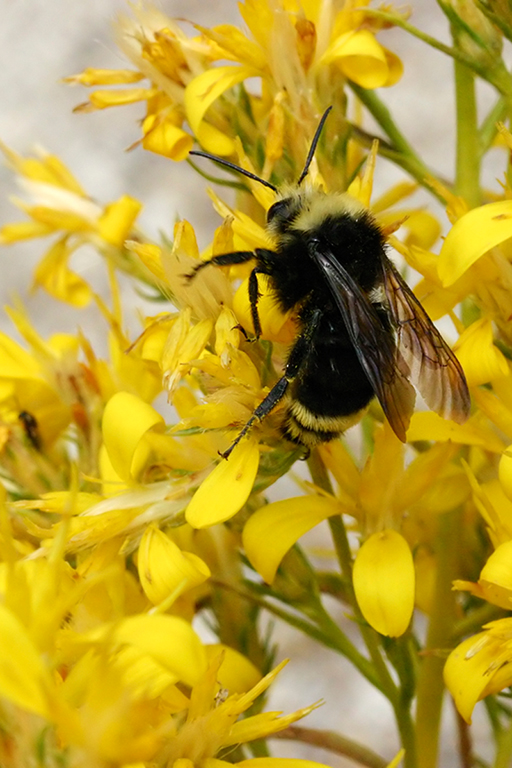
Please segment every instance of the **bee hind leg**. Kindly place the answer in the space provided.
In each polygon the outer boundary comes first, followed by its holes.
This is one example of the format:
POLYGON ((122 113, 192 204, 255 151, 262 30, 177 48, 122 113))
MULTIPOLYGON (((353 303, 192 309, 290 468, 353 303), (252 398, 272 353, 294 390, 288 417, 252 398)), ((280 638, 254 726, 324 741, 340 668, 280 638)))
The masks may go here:
POLYGON ((255 421, 262 421, 273 409, 283 397, 289 384, 288 380, 284 375, 274 386, 253 413, 235 440, 227 450, 220 454, 224 459, 228 459, 233 450, 252 427, 255 421))

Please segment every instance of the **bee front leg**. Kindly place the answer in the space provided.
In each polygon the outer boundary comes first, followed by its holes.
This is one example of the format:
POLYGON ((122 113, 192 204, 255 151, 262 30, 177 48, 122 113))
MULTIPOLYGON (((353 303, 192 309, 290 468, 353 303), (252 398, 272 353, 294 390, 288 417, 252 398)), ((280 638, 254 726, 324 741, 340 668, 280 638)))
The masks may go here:
POLYGON ((239 251, 231 253, 221 254, 213 257, 209 260, 201 262, 195 266, 191 272, 183 275, 187 281, 191 281, 196 277, 197 273, 206 267, 211 265, 219 267, 245 263, 251 260, 255 259, 255 253, 251 251, 239 251))

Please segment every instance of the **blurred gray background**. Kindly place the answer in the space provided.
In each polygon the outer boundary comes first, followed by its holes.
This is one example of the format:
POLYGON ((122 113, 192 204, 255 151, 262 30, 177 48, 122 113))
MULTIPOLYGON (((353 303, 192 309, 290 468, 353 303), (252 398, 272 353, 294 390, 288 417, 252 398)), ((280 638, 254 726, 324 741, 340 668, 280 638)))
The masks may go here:
MULTIPOLYGON (((141 105, 99 111, 88 115, 71 113, 74 106, 85 99, 85 89, 65 86, 59 80, 88 66, 120 68, 126 65, 112 42, 111 23, 116 14, 127 9, 124 0, 0 0, 0 139, 19 153, 27 153, 37 143, 58 156, 67 164, 90 195, 103 203, 126 193, 139 198, 145 206, 138 222, 148 235, 157 238, 160 231, 170 233, 177 216, 192 222, 204 247, 219 221, 204 190, 204 185, 184 163, 178 164, 140 149, 128 153, 123 150, 140 137, 136 121, 143 115, 141 105)), ((274 690, 271 707, 289 711, 322 698, 327 703, 302 723, 306 726, 337 729, 391 759, 398 747, 388 704, 353 674, 349 666, 329 651, 316 649, 288 628, 277 628, 281 655, 292 659, 274 690)), ((453 172, 454 123, 451 61, 397 29, 382 34, 381 41, 403 58, 406 67, 404 77, 396 87, 381 93, 396 116, 398 123, 429 165, 449 177, 453 172)), ((99 351, 104 349, 104 328, 97 325, 97 311, 72 309, 55 303, 43 294, 27 295, 31 272, 47 246, 40 240, 0 249, 2 305, 20 294, 41 334, 81 327, 99 351)), ((171 16, 184 17, 205 25, 239 21, 236 1, 162 0, 160 7, 171 16)), ((447 23, 434 0, 412 0, 412 23, 448 43, 447 23)), ((98 257, 89 252, 72 263, 104 296, 108 295, 105 270, 98 257)), ((0 164, 0 224, 24 218, 6 199, 16 192, 12 174, 0 164)), ((340 768, 354 764, 316 749, 298 749, 289 742, 274 742, 276 754, 308 757, 340 768)), ((452 705, 447 701, 442 766, 452 766, 455 728, 452 705)), ((383 161, 378 169, 381 190, 401 178, 397 170, 383 161)), ((498 157, 496 169, 490 169, 486 181, 494 186, 502 162, 498 157)), ((482 103, 490 103, 490 91, 481 87, 482 103)), ((10 324, 0 317, 0 329, 7 330, 10 324)), ((136 334, 135 314, 128 324, 136 334)))

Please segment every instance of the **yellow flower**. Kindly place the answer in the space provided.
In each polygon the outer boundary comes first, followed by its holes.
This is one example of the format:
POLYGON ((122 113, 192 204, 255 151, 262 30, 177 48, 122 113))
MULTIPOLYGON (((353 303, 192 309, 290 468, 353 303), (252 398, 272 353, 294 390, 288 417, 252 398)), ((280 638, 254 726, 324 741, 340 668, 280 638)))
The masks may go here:
POLYGON ((30 217, 29 221, 3 225, 0 229, 0 244, 6 245, 22 239, 54 235, 59 235, 37 267, 34 276, 34 287, 42 287, 51 295, 76 307, 83 307, 89 303, 93 294, 88 284, 68 266, 73 253, 89 242, 103 254, 113 256, 115 251, 119 251, 118 258, 122 262, 124 242, 133 231, 135 221, 142 206, 138 201, 126 195, 102 207, 88 197, 72 174, 57 157, 44 153, 37 157, 24 158, 3 146, 1 147, 12 168, 19 174, 25 194, 31 199, 30 203, 17 201, 18 206, 30 217))
POLYGON ((466 639, 452 651, 445 665, 444 676, 446 684, 455 701, 458 711, 467 723, 471 723, 471 717, 474 706, 478 701, 511 685, 511 655, 512 623, 511 619, 502 619, 485 625, 485 631, 466 639))

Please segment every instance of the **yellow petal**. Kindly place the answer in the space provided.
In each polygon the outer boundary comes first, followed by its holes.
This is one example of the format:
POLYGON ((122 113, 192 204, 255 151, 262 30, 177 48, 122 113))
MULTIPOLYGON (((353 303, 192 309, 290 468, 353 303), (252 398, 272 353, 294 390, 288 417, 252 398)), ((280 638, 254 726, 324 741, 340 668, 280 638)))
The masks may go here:
POLYGON ((279 715, 274 712, 264 712, 247 717, 234 723, 227 738, 223 742, 225 746, 243 743, 266 737, 273 733, 283 730, 293 723, 311 713, 318 705, 313 705, 298 710, 288 715, 279 715))
POLYGON ((92 290, 86 281, 68 267, 68 263, 72 250, 67 244, 67 238, 63 238, 55 243, 47 252, 36 268, 34 274, 34 285, 43 288, 51 295, 60 300, 77 307, 84 307, 88 305, 92 297, 92 290))
POLYGON ((185 105, 189 123, 196 137, 207 109, 228 89, 248 78, 259 74, 257 70, 244 66, 225 66, 211 68, 194 78, 187 86, 185 92, 185 105))
POLYGON ((501 351, 494 345, 491 319, 483 317, 466 328, 458 340, 454 348, 464 371, 469 386, 477 386, 507 375, 509 371, 507 360, 501 351))
MULTIPOLYGON (((100 90, 92 92, 89 96, 90 104, 97 109, 103 109, 111 107, 129 104, 149 99, 154 92, 146 88, 128 88, 126 89, 118 89, 100 90)), ((76 111, 87 111, 88 104, 82 109, 81 105, 74 110, 76 111)))
POLYGON ((174 594, 176 598, 185 591, 202 583, 210 577, 210 571, 206 564, 197 556, 192 553, 184 552, 167 536, 154 525, 150 525, 146 530, 141 540, 138 551, 138 569, 140 581, 145 593, 152 603, 157 605, 174 594))
POLYGON ((232 155, 235 151, 235 143, 233 139, 208 122, 204 120, 200 125, 197 132, 196 137, 199 143, 207 152, 222 157, 232 155))
POLYGON ((142 73, 134 70, 118 69, 101 69, 89 67, 76 75, 71 75, 63 78, 63 82, 73 85, 80 84, 88 87, 99 85, 128 84, 138 82, 146 76, 142 73))
POLYGON ((407 433, 408 442, 412 442, 424 440, 442 442, 450 440, 457 444, 480 446, 497 453, 502 453, 504 446, 502 442, 490 428, 471 419, 463 425, 444 419, 434 412, 415 412, 412 417, 407 433))
POLYGON ((448 234, 441 249, 438 265, 439 275, 444 286, 448 286, 455 282, 468 268, 484 254, 492 248, 512 237, 512 200, 506 200, 488 204, 471 210, 459 219, 454 225, 448 234))
POLYGON ((214 658, 221 653, 223 654, 222 661, 217 673, 217 678, 221 686, 225 689, 229 691, 230 695, 234 693, 243 693, 249 690, 258 683, 262 676, 260 672, 250 660, 234 649, 218 642, 217 644, 205 646, 206 656, 209 663, 214 658))
POLYGON ((454 700, 458 711, 467 723, 471 725, 471 714, 476 703, 480 698, 489 682, 489 669, 492 665, 499 646, 496 640, 487 642, 487 633, 482 632, 465 640, 450 653, 444 668, 444 680, 454 700))
POLYGON ((170 672, 178 679, 189 685, 195 685, 206 672, 206 656, 202 643, 188 622, 178 617, 158 614, 154 615, 140 615, 129 617, 121 621, 114 631, 114 637, 117 642, 133 646, 146 653, 170 672))
POLYGON ((387 764, 386 768, 398 768, 399 765, 405 755, 405 749, 401 749, 397 754, 391 761, 391 762, 387 764))
POLYGON ((508 541, 497 547, 497 548, 488 559, 480 574, 479 583, 483 590, 483 595, 484 599, 507 610, 511 610, 512 606, 512 570, 511 566, 512 558, 512 541, 508 541))
POLYGON ((272 583, 281 560, 294 543, 305 533, 319 523, 331 516, 342 513, 340 506, 334 497, 304 496, 271 503, 261 508, 254 513, 244 527, 243 536, 243 544, 248 558, 253 566, 268 584, 272 583))
POLYGON ((141 243, 131 240, 126 240, 124 246, 137 255, 143 263, 146 268, 150 270, 155 277, 162 282, 165 281, 165 273, 162 264, 162 248, 158 245, 147 243, 141 243))
POLYGON ((186 518, 188 523, 195 528, 201 528, 225 521, 237 513, 245 503, 251 492, 257 472, 259 461, 258 441, 253 438, 245 438, 236 447, 227 460, 223 459, 200 485, 186 511, 186 518))
POLYGON ((391 78, 387 54, 369 30, 360 30, 346 33, 337 37, 324 53, 319 62, 319 66, 335 63, 339 66, 346 77, 361 86, 368 89, 378 88, 391 83, 394 78, 399 78, 401 73, 396 57, 392 60, 393 68, 393 74, 391 78))
POLYGON ((120 199, 106 206, 104 211, 98 221, 98 228, 100 236, 108 243, 121 248, 132 229, 134 223, 143 205, 137 200, 127 195, 123 195, 120 199))
POLYGON ((137 397, 127 392, 118 392, 108 401, 103 414, 102 430, 104 442, 109 458, 116 473, 126 482, 132 481, 141 469, 147 457, 147 453, 143 440, 145 433, 151 428, 163 426, 164 422, 162 417, 149 405, 137 397))
POLYGON ((295 758, 283 758, 261 757, 244 760, 234 764, 240 768, 325 768, 325 764, 321 764, 313 761, 295 758), (276 764, 276 759, 278 759, 278 767, 276 764))
POLYGON ((184 160, 188 155, 193 146, 193 138, 180 127, 176 125, 170 120, 162 120, 153 115, 149 115, 143 123, 143 127, 144 137, 142 141, 143 148, 176 161, 184 160))
POLYGON ((39 654, 25 628, 14 614, 6 607, 0 604, 0 647, 2 651, 0 655, 0 694, 21 708, 50 719, 51 715, 47 691, 49 690, 50 679, 39 654))
POLYGON ((398 637, 406 631, 412 616, 414 605, 415 577, 413 559, 408 543, 400 534, 392 530, 387 530, 373 535, 364 542, 355 559, 353 576, 355 594, 363 615, 370 625, 380 633, 392 637, 398 637))
POLYGON ((21 222, 3 225, 0 229, 0 244, 5 245, 27 239, 42 237, 52 233, 55 229, 51 226, 37 221, 24 221, 21 222))

